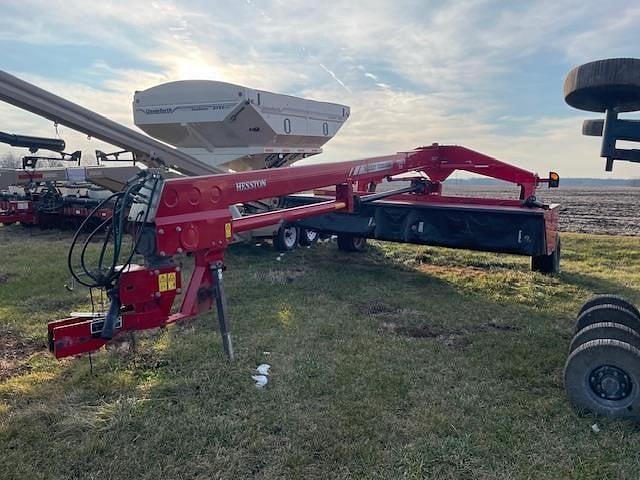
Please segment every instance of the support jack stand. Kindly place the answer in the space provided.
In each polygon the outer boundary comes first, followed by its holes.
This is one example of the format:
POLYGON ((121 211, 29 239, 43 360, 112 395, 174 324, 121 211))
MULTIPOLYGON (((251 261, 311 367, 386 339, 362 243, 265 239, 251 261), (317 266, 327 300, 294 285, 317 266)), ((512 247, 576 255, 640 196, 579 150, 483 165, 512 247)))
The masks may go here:
POLYGON ((234 361, 235 359, 230 331, 230 320, 229 322, 227 303, 224 288, 223 272, 224 268, 222 262, 217 262, 211 265, 213 285, 213 292, 216 304, 217 313, 224 352, 230 361, 234 361))

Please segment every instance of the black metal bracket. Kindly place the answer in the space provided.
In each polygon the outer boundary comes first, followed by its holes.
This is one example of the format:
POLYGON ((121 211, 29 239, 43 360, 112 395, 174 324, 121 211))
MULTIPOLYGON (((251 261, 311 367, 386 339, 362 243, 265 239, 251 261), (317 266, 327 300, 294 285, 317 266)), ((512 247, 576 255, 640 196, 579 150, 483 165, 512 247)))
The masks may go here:
POLYGON ((134 166, 136 162, 135 155, 131 152, 127 150, 123 150, 115 152, 110 153, 106 153, 100 150, 95 150, 95 154, 98 166, 102 160, 103 163, 107 161, 112 162, 132 162, 134 166), (120 158, 120 155, 130 153, 132 154, 132 158, 120 158))
POLYGON ((640 163, 640 149, 625 149, 617 148, 616 143, 618 140, 623 141, 640 142, 640 120, 630 120, 618 118, 619 112, 615 109, 610 109, 605 112, 605 119, 589 120, 585 120, 583 124, 583 135, 602 137, 601 156, 606 159, 605 171, 612 171, 614 161, 619 160, 640 163))
POLYGON ((81 162, 82 152, 80 151, 76 151, 70 154, 60 151, 60 157, 34 156, 24 156, 22 159, 22 163, 23 169, 35 169, 37 165, 38 161, 42 160, 55 161, 62 161, 75 162, 79 166, 81 162))

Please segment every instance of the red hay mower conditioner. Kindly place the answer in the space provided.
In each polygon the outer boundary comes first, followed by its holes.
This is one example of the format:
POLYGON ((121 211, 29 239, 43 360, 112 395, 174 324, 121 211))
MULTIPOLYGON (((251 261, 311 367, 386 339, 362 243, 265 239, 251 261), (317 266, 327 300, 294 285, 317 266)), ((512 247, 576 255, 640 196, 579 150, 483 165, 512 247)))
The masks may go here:
POLYGON ((79 259, 82 271, 76 272, 75 240, 69 254, 69 266, 76 280, 85 286, 105 288, 111 306, 105 316, 97 318, 82 315, 48 323, 50 348, 57 358, 94 351, 122 332, 159 327, 208 311, 215 304, 226 355, 234 358, 223 284, 224 251, 233 240, 234 234, 277 223, 291 224, 298 221, 309 227, 338 235, 339 244, 345 245, 363 237, 420 244, 434 244, 531 255, 533 268, 546 272, 557 272, 560 242, 556 229, 559 209, 537 203, 534 192, 541 183, 557 183, 556 173, 549 180, 463 147, 433 145, 409 152, 357 161, 165 180, 157 172, 144 172, 122 192, 117 194, 116 205, 106 239, 114 238, 114 257, 91 268, 86 265, 83 248, 79 259), (441 182, 458 169, 519 184, 521 191, 520 198, 511 200, 451 197, 441 195, 441 182), (232 218, 228 207, 271 197, 286 197, 289 201, 304 203, 274 211, 232 218), (182 288, 181 268, 174 256, 191 253, 195 260, 195 267, 178 312, 171 315, 172 304, 182 288), (376 193, 374 187, 384 180, 407 179, 406 172, 415 172, 408 187, 376 193), (120 257, 124 227, 127 221, 136 224, 132 251, 120 257), (296 197, 290 194, 335 185, 334 196, 296 197), (130 263, 135 253, 144 256, 144 266, 130 263), (452 226, 447 223, 450 218, 458 219, 458 225, 452 226))

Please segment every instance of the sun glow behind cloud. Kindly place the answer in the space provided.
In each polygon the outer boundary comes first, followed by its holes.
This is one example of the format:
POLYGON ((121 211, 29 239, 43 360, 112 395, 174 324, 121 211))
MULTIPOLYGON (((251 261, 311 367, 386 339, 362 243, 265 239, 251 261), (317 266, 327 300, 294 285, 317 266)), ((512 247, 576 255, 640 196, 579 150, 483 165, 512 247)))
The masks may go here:
POLYGON ((180 61, 179 61, 175 67, 176 75, 176 80, 209 79, 217 79, 221 78, 220 70, 214 66, 210 64, 204 59, 196 57, 191 57, 180 61))
MULTIPOLYGON (((546 2, 542 0, 510 3, 493 0, 445 2, 336 1, 312 4, 303 0, 255 0, 250 2, 156 1, 152 3, 121 1, 99 3, 80 1, 4 0, 0 28, 0 45, 5 53, 0 67, 130 126, 132 92, 160 83, 183 79, 214 79, 284 93, 349 104, 353 114, 339 134, 326 147, 322 157, 330 161, 401 151, 432 142, 463 144, 535 171, 557 170, 565 176, 604 176, 596 139, 579 136, 582 114, 564 106, 561 93, 563 76, 571 66, 599 57, 633 55, 639 40, 640 7, 623 0, 613 0, 609 8, 618 13, 616 22, 598 15, 600 0, 546 2)), ((2 129, 35 134, 52 134, 51 123, 1 105, 2 129)), ((61 129, 70 146, 93 149, 84 136, 61 129)), ((616 176, 639 176, 633 165, 616 167, 616 176)))

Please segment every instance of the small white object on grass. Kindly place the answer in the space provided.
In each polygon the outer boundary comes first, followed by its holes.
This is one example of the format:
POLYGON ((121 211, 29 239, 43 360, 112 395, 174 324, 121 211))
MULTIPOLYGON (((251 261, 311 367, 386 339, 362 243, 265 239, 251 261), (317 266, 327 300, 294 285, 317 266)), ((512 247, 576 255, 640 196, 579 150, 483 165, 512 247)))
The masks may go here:
POLYGON ((591 427, 594 433, 599 433, 600 431, 600 429, 597 423, 594 423, 591 427))
POLYGON ((268 377, 265 375, 252 375, 252 379, 256 382, 255 384, 256 388, 262 388, 266 386, 268 382, 268 377))
POLYGON ((257 372, 262 375, 269 375, 269 369, 272 367, 268 364, 260 364, 256 369, 257 372))

